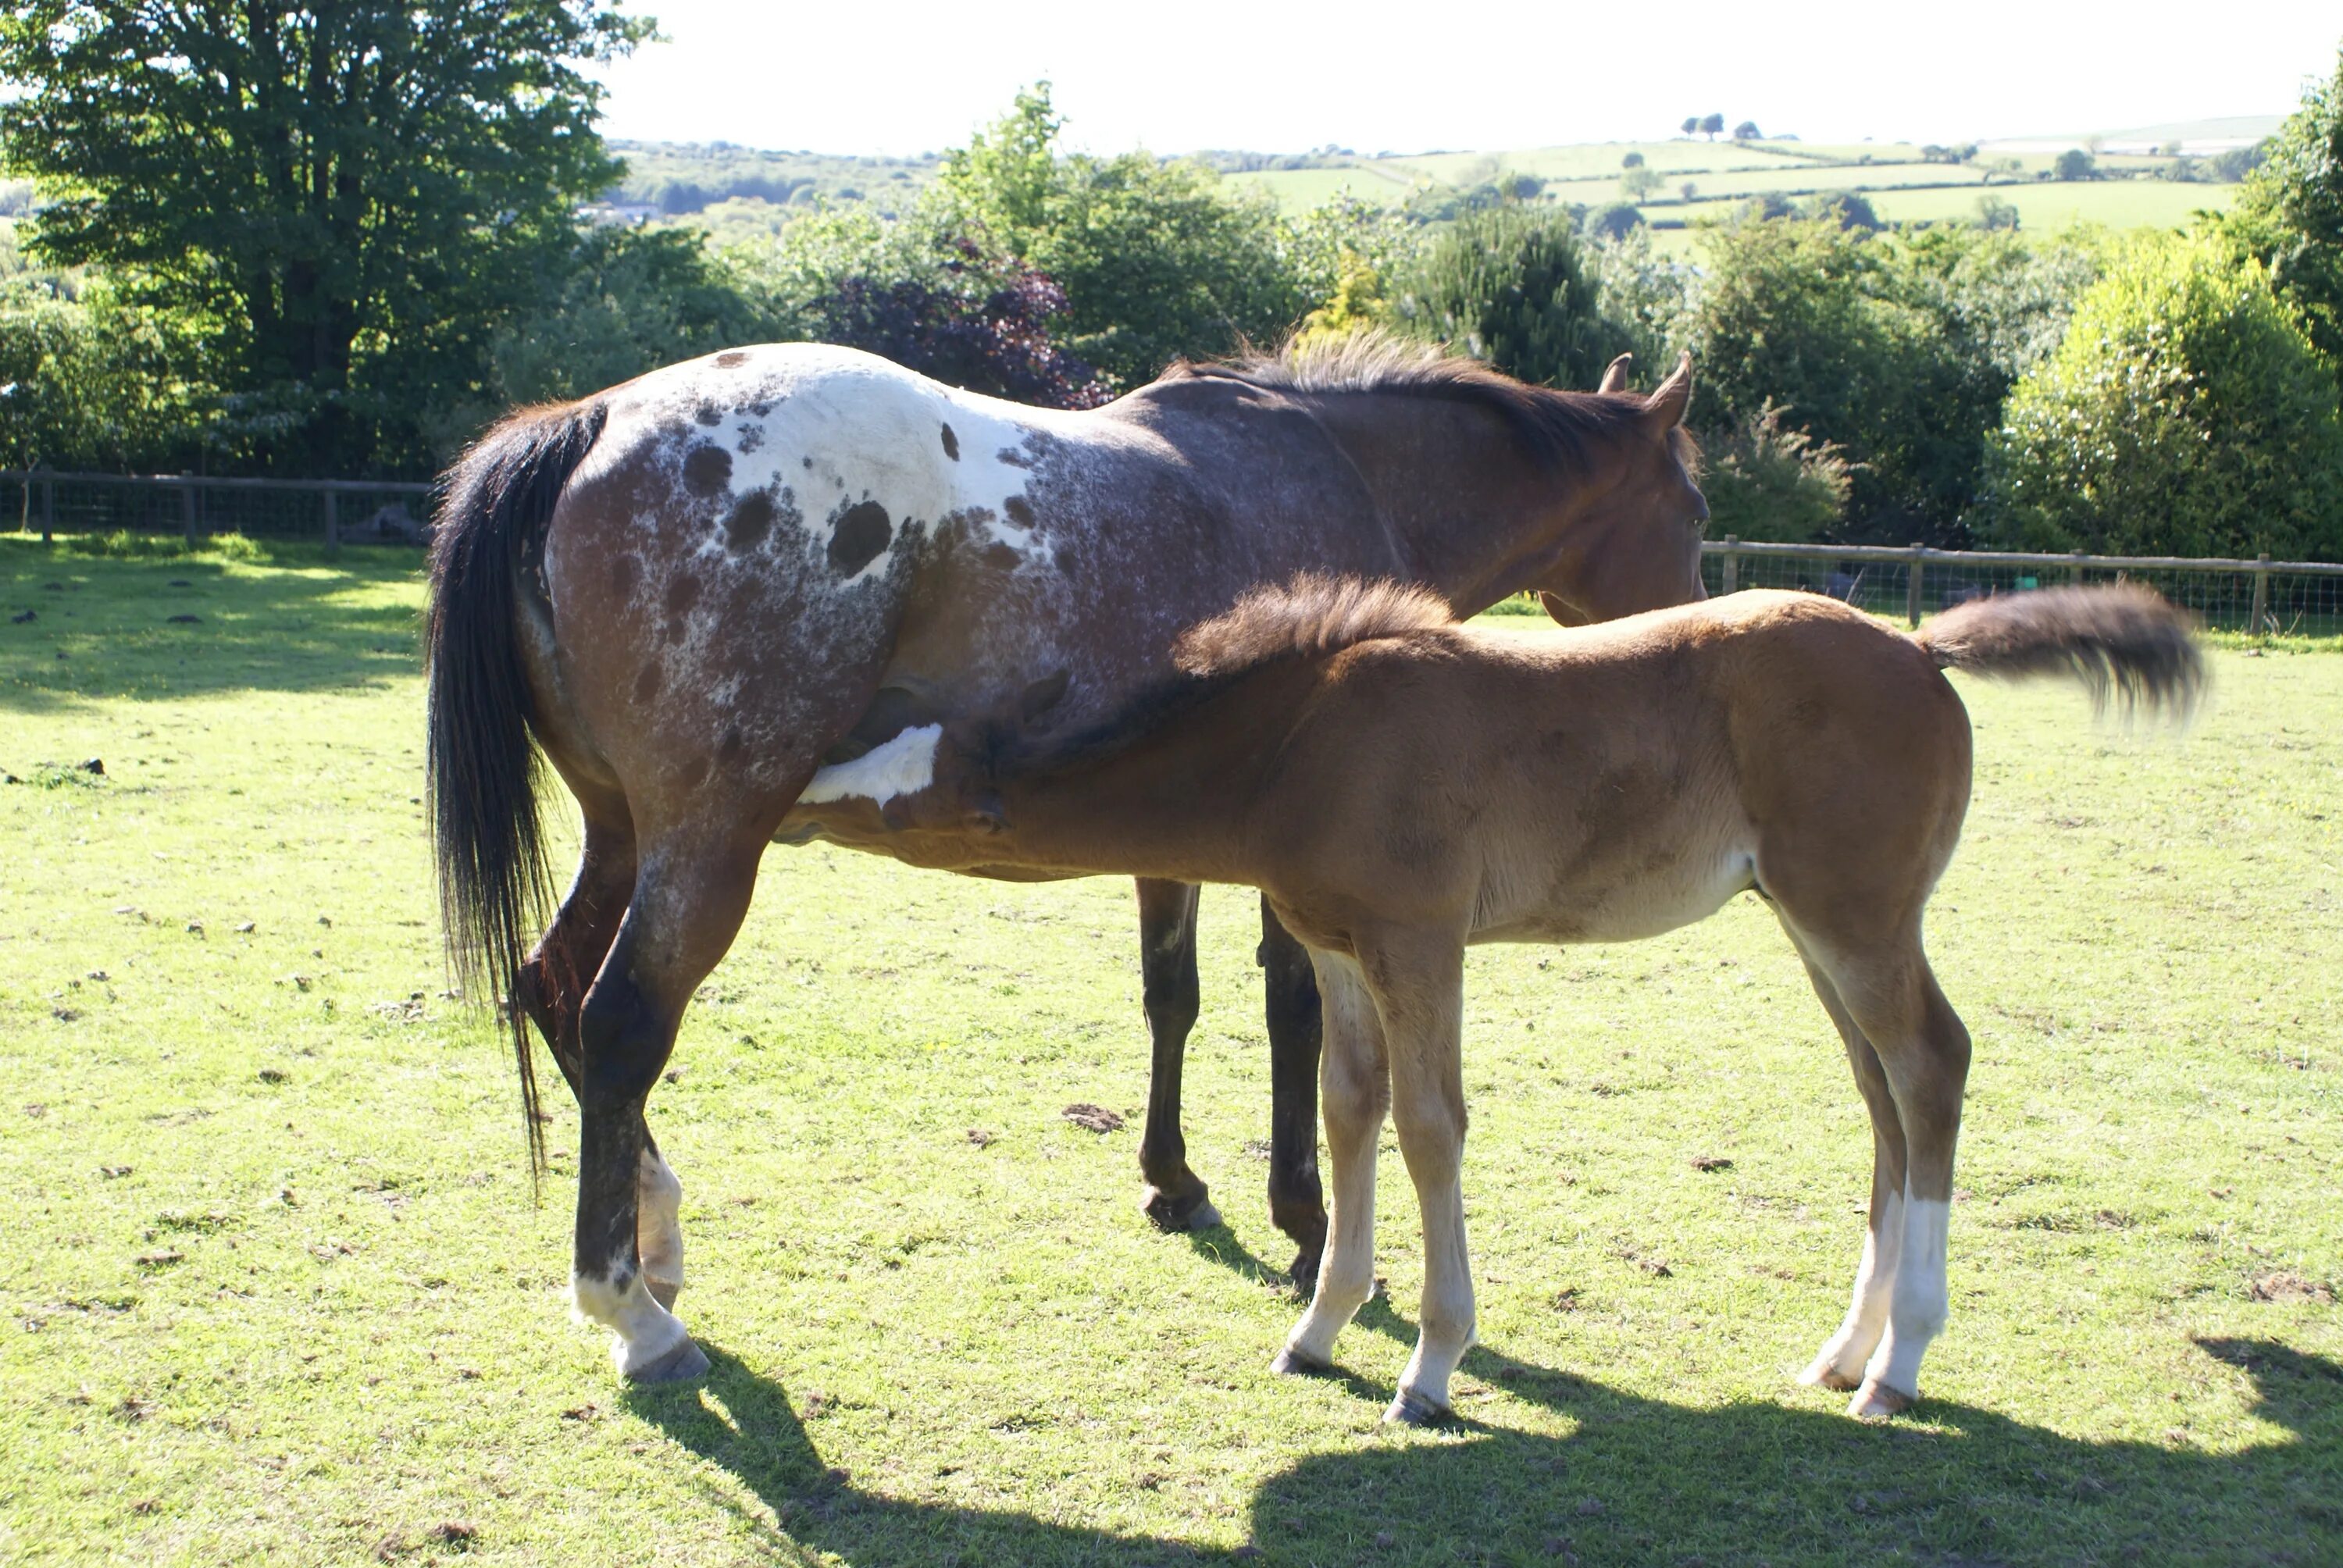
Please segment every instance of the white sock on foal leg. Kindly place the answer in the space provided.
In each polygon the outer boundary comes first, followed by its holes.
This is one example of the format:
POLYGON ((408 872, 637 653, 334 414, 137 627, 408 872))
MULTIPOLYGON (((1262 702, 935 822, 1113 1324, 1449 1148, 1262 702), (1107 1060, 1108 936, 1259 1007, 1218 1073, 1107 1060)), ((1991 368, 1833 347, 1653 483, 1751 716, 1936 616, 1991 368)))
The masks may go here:
POLYGON ((1891 1415, 1909 1407, 1917 1395, 1920 1363, 1928 1343, 1942 1331, 1949 1308, 1946 1262, 1949 1205, 1942 1201, 1906 1199, 1902 1261, 1896 1271, 1886 1332, 1865 1368, 1865 1382, 1849 1406, 1852 1414, 1869 1417, 1891 1415))
POLYGON ((1847 1312, 1839 1330, 1827 1341, 1800 1379, 1802 1382, 1850 1391, 1861 1382, 1865 1365, 1887 1329, 1899 1262, 1904 1253, 1906 1225, 1905 1201, 1901 1193, 1889 1193, 1883 1202, 1878 1231, 1867 1231, 1847 1312))
POLYGON ((571 1294, 573 1312, 580 1322, 606 1327, 613 1333, 612 1359, 619 1373, 630 1377, 693 1376, 706 1370, 706 1364, 679 1320, 655 1299, 630 1259, 622 1254, 609 1260, 608 1275, 599 1279, 574 1272, 571 1294), (681 1352, 698 1362, 695 1367, 665 1367, 660 1364, 681 1352))

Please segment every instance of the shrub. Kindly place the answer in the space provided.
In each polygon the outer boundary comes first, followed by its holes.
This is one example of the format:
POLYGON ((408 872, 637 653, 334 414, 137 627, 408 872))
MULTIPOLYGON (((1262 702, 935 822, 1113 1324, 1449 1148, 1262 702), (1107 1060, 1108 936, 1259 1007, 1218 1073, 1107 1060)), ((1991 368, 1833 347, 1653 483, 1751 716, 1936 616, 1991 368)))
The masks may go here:
POLYGON ((1785 409, 1769 402, 1708 444, 1700 485, 1710 508, 1709 536, 1773 542, 1811 542, 1835 533, 1851 489, 1851 467, 1839 448, 1784 423, 1785 409))
POLYGON ((2137 244, 2080 303, 2056 351, 2013 391, 1993 455, 1993 517, 1997 538, 2024 548, 2104 552, 2331 558, 2343 555, 2343 423, 2335 379, 2272 287, 2266 270, 2208 237, 2167 236, 2137 244))
POLYGON ((1403 329, 1442 341, 1523 380, 1561 387, 1593 387, 1610 358, 1627 347, 1626 334, 1602 313, 1598 276, 1567 213, 1506 206, 1464 214, 1433 246, 1401 292, 1396 315, 1403 329))

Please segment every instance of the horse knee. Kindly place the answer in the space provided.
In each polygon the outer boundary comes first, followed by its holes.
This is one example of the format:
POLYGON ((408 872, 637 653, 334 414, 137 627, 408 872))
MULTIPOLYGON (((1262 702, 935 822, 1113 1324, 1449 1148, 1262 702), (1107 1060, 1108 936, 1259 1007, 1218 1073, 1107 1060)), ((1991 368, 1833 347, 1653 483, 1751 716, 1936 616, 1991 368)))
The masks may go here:
POLYGON ((664 1022, 637 985, 620 976, 604 979, 589 991, 581 1009, 578 1031, 582 1056, 581 1095, 606 1103, 639 1103, 647 1098, 666 1061, 667 1032, 664 1022))

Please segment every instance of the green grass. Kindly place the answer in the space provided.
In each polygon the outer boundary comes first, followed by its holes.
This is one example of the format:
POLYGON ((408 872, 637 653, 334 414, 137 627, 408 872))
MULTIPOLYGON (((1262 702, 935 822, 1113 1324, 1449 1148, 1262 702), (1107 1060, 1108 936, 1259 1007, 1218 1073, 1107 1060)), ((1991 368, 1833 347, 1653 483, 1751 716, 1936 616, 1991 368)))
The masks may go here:
POLYGON ((1206 895, 1202 1018, 1188 1069, 1190 1151, 1232 1226, 1192 1240, 1154 1236, 1138 1214, 1134 1125, 1100 1138, 1060 1118, 1071 1101, 1136 1111, 1146 1090, 1129 890, 1111 880, 1025 888, 950 879, 835 851, 773 851, 747 930, 691 1014, 653 1121, 687 1187, 688 1319, 718 1363, 701 1389, 631 1393, 565 1310, 569 1160, 531 1204, 508 1060, 443 987, 423 822, 411 555, 106 559, 0 540, 0 1183, 17 1239, 0 1274, 0 1558, 15 1563, 743 1563, 1156 1564, 1213 1560, 1251 1543, 1263 1563, 2335 1562, 2343 1552, 2343 1322, 2328 1295, 2343 1283, 2343 1114, 2333 956, 2343 935, 2343 658, 2221 652, 2212 709, 2186 740, 2095 729, 2071 692, 1966 686, 1977 728, 1976 803, 1931 922, 1936 962, 1977 1039, 1951 1254, 1954 1317, 1912 1418, 1867 1429, 1790 1378, 1837 1320, 1855 1254, 1869 1138, 1849 1076, 1783 937, 1749 900, 1692 931, 1630 948, 1479 950, 1469 975, 1467 1191, 1486 1342, 1464 1363, 1459 1430, 1395 1432, 1376 1421, 1405 1356, 1421 1268, 1405 1173, 1387 1156, 1381 1260, 1392 1290, 1342 1341, 1343 1379, 1288 1382, 1264 1370, 1297 1310, 1263 1264, 1287 1256, 1261 1201, 1269 1100, 1247 896, 1206 895))

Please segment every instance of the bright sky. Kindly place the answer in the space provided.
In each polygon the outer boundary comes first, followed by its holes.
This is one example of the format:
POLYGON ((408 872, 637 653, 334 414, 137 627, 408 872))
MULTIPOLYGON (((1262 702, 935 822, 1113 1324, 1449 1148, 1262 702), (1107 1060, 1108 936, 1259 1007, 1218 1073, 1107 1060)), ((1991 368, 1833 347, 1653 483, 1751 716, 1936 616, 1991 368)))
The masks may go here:
POLYGON ((1359 152, 1493 149, 1668 136, 1687 114, 1714 112, 1814 141, 1972 139, 2116 130, 2164 122, 2290 111, 2307 77, 2333 73, 2343 18, 2333 0, 2247 0, 2224 6, 1992 0, 1960 5, 1616 0, 1596 6, 1555 0, 1420 0, 1409 5, 1176 0, 1161 5, 1022 0, 980 5, 909 0, 807 5, 778 0, 620 0, 627 9, 656 15, 667 38, 609 70, 607 136, 898 156, 950 146, 1004 111, 1019 85, 1049 77, 1074 143, 1093 149, 1303 151, 1330 141, 1359 152))

